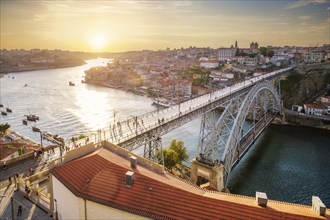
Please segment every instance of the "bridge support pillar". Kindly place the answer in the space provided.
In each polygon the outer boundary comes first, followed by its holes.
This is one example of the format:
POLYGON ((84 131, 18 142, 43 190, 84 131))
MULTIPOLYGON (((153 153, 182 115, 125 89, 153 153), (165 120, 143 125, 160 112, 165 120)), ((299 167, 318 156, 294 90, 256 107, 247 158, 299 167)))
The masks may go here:
POLYGON ((225 179, 224 175, 225 175, 224 165, 221 163, 210 164, 204 163, 200 161, 195 158, 192 162, 191 171, 191 181, 195 184, 200 185, 200 180, 203 179, 208 180, 210 183, 210 187, 219 190, 217 191, 222 191, 225 187, 225 179))

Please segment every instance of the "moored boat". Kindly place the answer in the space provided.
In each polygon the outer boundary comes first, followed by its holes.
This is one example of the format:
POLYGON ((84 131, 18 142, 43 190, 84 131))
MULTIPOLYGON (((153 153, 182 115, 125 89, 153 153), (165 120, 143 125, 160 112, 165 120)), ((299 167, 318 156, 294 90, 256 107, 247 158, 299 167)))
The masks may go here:
POLYGON ((0 104, 0 107, 4 107, 4 105, 2 104, 0 104))
POLYGON ((2 116, 3 115, 7 115, 7 112, 3 111, 1 111, 2 116))
POLYGON ((64 138, 63 138, 60 136, 56 134, 56 135, 53 136, 54 139, 62 143, 64 143, 64 138))
POLYGON ((69 83, 69 86, 75 86, 75 85, 71 80, 69 83))
POLYGON ((6 107, 6 111, 10 113, 12 113, 12 110, 8 107, 6 107))
POLYGON ((24 121, 22 121, 24 125, 27 125, 28 123, 29 122, 25 119, 22 120, 24 121))
POLYGON ((153 104, 156 105, 168 108, 169 107, 173 105, 174 104, 169 101, 170 100, 164 99, 152 99, 153 104))
POLYGON ((33 114, 28 114, 30 115, 26 115, 27 120, 30 121, 35 121, 39 120, 39 117, 33 114))
POLYGON ((35 132, 40 132, 40 128, 36 127, 37 126, 32 126, 32 130, 35 132))

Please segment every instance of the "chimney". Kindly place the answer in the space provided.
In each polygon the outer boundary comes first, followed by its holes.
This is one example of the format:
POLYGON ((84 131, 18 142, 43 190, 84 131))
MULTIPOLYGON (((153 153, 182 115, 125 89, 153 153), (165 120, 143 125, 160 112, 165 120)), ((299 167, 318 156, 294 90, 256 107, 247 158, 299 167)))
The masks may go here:
POLYGON ((256 192, 256 199, 259 206, 261 206, 266 207, 267 205, 267 203, 268 199, 266 193, 260 192, 256 192))
POLYGON ((312 210, 319 215, 324 216, 325 216, 326 208, 324 204, 319 197, 315 196, 312 196, 312 210))
POLYGON ((127 171, 125 175, 125 180, 126 186, 127 188, 131 188, 133 184, 134 180, 134 172, 130 171, 127 171))
POLYGON ((134 169, 138 168, 137 167, 137 158, 135 156, 131 156, 130 159, 131 168, 134 169))

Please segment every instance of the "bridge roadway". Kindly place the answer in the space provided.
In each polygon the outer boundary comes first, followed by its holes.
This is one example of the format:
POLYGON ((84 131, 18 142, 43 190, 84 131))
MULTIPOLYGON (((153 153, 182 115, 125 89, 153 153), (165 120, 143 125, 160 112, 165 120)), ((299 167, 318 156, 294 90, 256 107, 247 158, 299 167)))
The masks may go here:
POLYGON ((248 90, 257 83, 265 79, 271 80, 285 74, 294 68, 292 67, 286 68, 268 73, 262 76, 255 77, 214 92, 206 94, 174 106, 161 110, 147 113, 137 116, 132 116, 128 119, 120 122, 116 122, 107 128, 101 129, 85 138, 80 140, 75 143, 68 143, 69 148, 74 146, 72 145, 84 145, 85 143, 92 142, 96 143, 105 140, 130 150, 134 150, 145 144, 158 138, 170 131, 215 108, 239 94, 248 90))
POLYGON ((264 130, 273 120, 276 116, 276 114, 272 113, 267 113, 267 115, 262 118, 256 123, 254 127, 253 127, 248 131, 245 134, 240 141, 240 145, 239 150, 235 155, 233 159, 232 170, 239 161, 241 157, 242 158, 246 152, 252 144, 264 130))

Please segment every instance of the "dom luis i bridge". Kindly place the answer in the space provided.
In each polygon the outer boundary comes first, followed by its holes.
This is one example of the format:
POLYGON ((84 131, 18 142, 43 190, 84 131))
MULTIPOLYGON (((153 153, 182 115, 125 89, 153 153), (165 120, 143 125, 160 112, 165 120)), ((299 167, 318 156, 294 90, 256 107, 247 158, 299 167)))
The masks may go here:
POLYGON ((277 114, 281 114, 282 107, 279 93, 274 85, 275 79, 290 72, 294 67, 288 67, 232 85, 220 90, 215 91, 165 109, 151 112, 137 116, 133 116, 123 121, 115 122, 108 127, 103 129, 99 129, 97 133, 89 135, 86 139, 80 140, 81 144, 92 142, 96 143, 105 140, 131 151, 139 149, 143 147, 143 156, 148 159, 158 162, 162 162, 163 158, 157 157, 157 151, 162 148, 161 140, 161 136, 174 129, 198 117, 201 117, 201 124, 198 147, 198 156, 192 161, 191 174, 191 180, 196 183, 205 179, 210 182, 210 186, 220 191, 224 189, 231 171, 251 145, 256 139, 271 122, 277 114), (218 116, 219 109, 222 109, 222 113, 218 116), (248 121, 249 126, 246 126, 246 121, 248 121))

